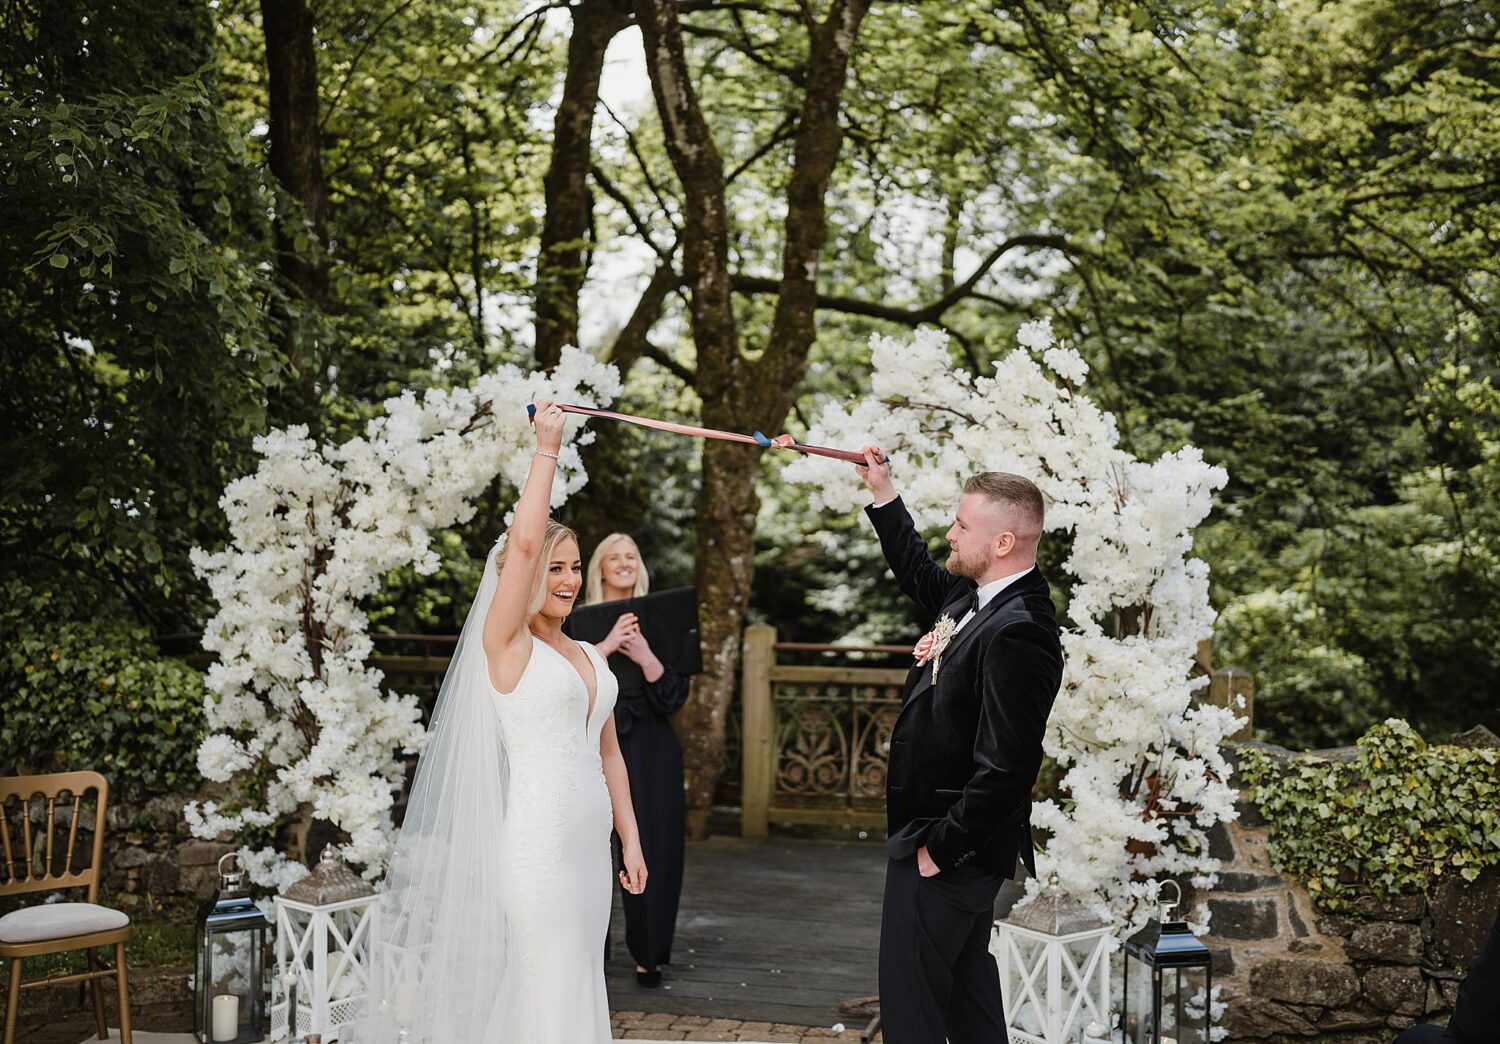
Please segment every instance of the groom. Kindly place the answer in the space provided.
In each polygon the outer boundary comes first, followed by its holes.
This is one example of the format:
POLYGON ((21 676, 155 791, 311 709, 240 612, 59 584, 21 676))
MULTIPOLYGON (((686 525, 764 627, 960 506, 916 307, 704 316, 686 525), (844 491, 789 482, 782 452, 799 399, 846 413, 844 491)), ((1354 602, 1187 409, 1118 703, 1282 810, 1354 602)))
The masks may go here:
POLYGON ((881 931, 879 983, 884 1039, 890 1044, 1002 1044, 1007 1040, 996 962, 988 951, 993 905, 1001 884, 1035 869, 1029 828, 1030 794, 1041 763, 1043 729, 1060 685, 1063 668, 1059 634, 1047 582, 1034 565, 1044 520, 1044 499, 1028 478, 993 471, 970 477, 947 537, 950 547, 945 569, 933 562, 890 478, 878 448, 871 446, 857 469, 875 501, 867 510, 899 587, 928 613, 939 614, 934 630, 919 643, 891 740, 888 776, 888 862, 881 931))

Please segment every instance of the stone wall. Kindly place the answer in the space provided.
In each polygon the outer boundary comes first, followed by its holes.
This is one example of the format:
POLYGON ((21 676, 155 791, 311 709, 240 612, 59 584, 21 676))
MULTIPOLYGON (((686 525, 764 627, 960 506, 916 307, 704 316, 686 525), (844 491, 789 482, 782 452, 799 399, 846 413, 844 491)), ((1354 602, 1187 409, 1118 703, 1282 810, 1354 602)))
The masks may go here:
MULTIPOLYGON (((186 801, 206 795, 195 793, 134 796, 117 790, 110 795, 103 851, 105 870, 99 889, 105 903, 133 896, 144 902, 188 898, 206 900, 217 886, 217 860, 234 846, 192 838, 181 811, 186 801)), ((77 831, 74 866, 86 866, 93 843, 93 807, 86 801, 77 831)), ((59 860, 67 842, 69 820, 61 813, 55 826, 54 846, 59 860)), ((32 806, 33 843, 41 847, 46 835, 40 802, 32 806)), ((35 900, 24 896, 4 903, 5 910, 35 900)), ((19 827, 13 817, 12 829, 19 827)))
POLYGON ((1223 986, 1228 1008, 1222 1020, 1231 1040, 1265 1044, 1310 1038, 1343 1044, 1389 1044, 1397 1032, 1418 1022, 1446 1022, 1464 971, 1480 950, 1500 908, 1500 872, 1490 871, 1472 883, 1455 879, 1440 883, 1429 896, 1410 896, 1386 903, 1365 902, 1350 915, 1334 917, 1318 912, 1306 890, 1276 874, 1267 856, 1268 826, 1253 805, 1241 801, 1241 820, 1214 828, 1212 854, 1225 862, 1220 884, 1211 892, 1198 894, 1193 901, 1206 901, 1211 913, 1211 934, 1205 939, 1214 954, 1214 980, 1223 986))
POLYGON ((108 810, 104 858, 107 869, 102 891, 111 896, 132 895, 154 900, 182 897, 204 900, 211 896, 218 883, 217 862, 222 855, 234 849, 232 845, 193 839, 182 815, 182 806, 196 795, 182 794, 132 800, 128 797, 113 802, 108 810))

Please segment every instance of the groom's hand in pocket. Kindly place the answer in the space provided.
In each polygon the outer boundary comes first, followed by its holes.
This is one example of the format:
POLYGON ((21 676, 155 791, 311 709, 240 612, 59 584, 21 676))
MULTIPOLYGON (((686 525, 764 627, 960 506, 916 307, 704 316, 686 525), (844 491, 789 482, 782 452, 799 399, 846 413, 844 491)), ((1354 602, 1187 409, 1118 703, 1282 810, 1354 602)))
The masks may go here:
POLYGON ((917 859, 920 877, 928 878, 940 874, 940 869, 930 855, 927 847, 923 845, 917 852, 917 859))

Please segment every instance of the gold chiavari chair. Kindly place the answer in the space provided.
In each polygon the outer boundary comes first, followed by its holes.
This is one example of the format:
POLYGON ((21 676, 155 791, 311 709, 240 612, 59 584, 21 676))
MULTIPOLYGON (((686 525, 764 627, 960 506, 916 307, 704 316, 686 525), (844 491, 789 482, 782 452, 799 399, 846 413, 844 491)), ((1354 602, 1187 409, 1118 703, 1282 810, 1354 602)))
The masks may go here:
POLYGON ((3 1044, 14 1044, 21 989, 75 982, 89 982, 99 1039, 107 1039, 101 979, 116 979, 121 1044, 131 1044, 125 946, 132 930, 126 913, 97 904, 109 783, 98 772, 76 772, 0 778, 0 898, 21 894, 85 888, 85 902, 44 902, 20 908, 0 918, 0 960, 10 960, 3 1044), (25 958, 85 949, 88 971, 22 983, 22 971, 25 958), (91 856, 86 866, 75 866, 80 822, 89 792, 95 793, 91 856), (96 947, 114 947, 114 968, 102 967, 96 947), (33 813, 44 810, 45 833, 40 835, 33 825, 33 813), (60 804, 66 820, 66 844, 57 844, 62 825, 57 816, 60 804), (14 833, 11 822, 13 812, 20 812, 14 833))

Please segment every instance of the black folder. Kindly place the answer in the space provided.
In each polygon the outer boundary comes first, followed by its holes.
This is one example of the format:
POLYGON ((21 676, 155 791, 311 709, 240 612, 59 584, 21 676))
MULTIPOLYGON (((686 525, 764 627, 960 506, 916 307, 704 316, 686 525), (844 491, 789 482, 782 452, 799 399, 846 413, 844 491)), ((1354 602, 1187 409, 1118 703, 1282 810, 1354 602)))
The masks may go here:
POLYGON ((574 639, 595 643, 606 637, 619 617, 628 611, 637 615, 643 635, 659 659, 685 676, 702 672, 702 657, 698 621, 697 591, 692 587, 679 587, 651 593, 644 596, 578 607, 569 615, 565 629, 574 639))

